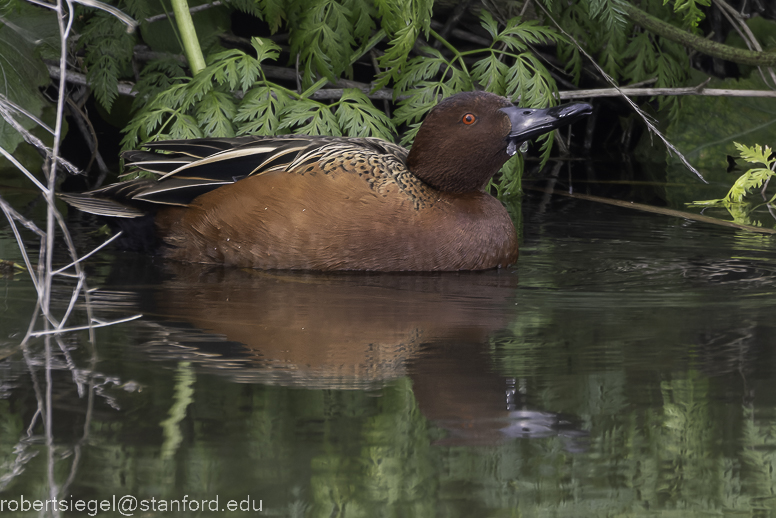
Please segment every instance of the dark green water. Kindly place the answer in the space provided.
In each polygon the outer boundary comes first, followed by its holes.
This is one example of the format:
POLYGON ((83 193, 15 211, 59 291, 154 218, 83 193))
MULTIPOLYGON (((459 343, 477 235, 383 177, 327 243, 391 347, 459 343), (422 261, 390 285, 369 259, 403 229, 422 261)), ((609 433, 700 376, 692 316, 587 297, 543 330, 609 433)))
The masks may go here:
MULTIPOLYGON (((56 514, 7 510, 52 498, 71 508, 83 500, 83 510, 61 515, 121 516, 112 506, 126 494, 138 499, 134 516, 241 516, 240 507, 261 505, 261 515, 297 517, 772 516, 776 507, 776 317, 776 257, 775 238, 577 200, 531 195, 523 202, 523 243, 519 263, 511 269, 478 273, 425 275, 320 275, 197 269, 114 252, 99 254, 89 265, 95 318, 110 320, 141 313, 142 319, 97 330, 93 346, 85 332, 66 334, 60 341, 36 339, 23 351, 18 345, 32 318, 35 291, 24 273, 0 280, 0 507, 0 516, 56 514), (48 434, 43 422, 48 398, 52 409, 48 434)), ((5 231, 1 241, 6 257, 16 258, 11 235, 5 231)), ((56 303, 62 312, 70 297, 64 288, 56 303)), ((73 323, 83 323, 86 312, 78 307, 73 323)))

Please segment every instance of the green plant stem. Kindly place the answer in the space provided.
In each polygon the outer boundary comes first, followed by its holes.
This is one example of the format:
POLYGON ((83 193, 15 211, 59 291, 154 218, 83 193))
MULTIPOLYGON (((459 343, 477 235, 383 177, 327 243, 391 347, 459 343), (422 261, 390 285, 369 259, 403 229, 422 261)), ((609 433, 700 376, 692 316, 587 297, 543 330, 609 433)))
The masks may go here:
POLYGON ((186 0, 172 0, 172 6, 181 35, 184 48, 193 76, 195 76, 206 67, 205 60, 197 38, 196 32, 187 2, 186 0))
POLYGON ((648 30, 677 43, 688 46, 704 54, 741 64, 756 66, 776 66, 776 52, 759 52, 740 49, 712 41, 680 29, 657 18, 647 13, 627 2, 622 2, 622 7, 624 12, 632 21, 648 30))
POLYGON ((463 71, 468 75, 470 75, 467 68, 462 55, 457 49, 444 38, 432 29, 429 29, 429 33, 441 43, 449 50, 454 53, 454 60, 457 59, 461 66, 463 71))

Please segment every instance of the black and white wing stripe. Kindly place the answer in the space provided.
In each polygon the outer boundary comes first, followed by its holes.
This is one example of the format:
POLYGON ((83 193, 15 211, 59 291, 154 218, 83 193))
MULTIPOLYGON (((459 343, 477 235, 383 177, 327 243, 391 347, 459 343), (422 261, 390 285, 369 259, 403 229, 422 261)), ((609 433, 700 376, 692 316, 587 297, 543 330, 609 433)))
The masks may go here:
POLYGON ((288 136, 270 137, 244 136, 231 138, 212 138, 189 140, 173 140, 153 142, 144 146, 153 151, 132 150, 122 153, 127 169, 151 172, 159 176, 159 180, 137 180, 114 185, 79 195, 62 195, 64 200, 86 212, 107 216, 131 218, 145 214, 156 205, 186 206, 197 197, 220 186, 232 183, 248 176, 264 174, 273 171, 288 171, 322 162, 341 153, 352 151, 365 153, 390 154, 402 161, 406 161, 407 149, 379 139, 305 136, 288 136))

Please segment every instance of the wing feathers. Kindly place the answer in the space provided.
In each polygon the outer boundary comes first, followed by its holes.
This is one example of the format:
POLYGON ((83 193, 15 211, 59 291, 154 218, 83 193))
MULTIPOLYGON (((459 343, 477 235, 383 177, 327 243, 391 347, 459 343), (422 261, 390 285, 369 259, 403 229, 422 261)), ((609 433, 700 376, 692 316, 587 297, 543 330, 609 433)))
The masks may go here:
POLYGON ((121 153, 128 169, 146 171, 160 176, 159 180, 137 180, 113 185, 81 195, 62 195, 63 199, 84 211, 107 216, 124 217, 138 217, 155 205, 173 205, 186 206, 195 198, 222 185, 233 183, 249 175, 257 175, 272 171, 288 171, 321 162, 342 152, 352 151, 393 155, 402 161, 406 160, 407 150, 379 139, 301 136, 262 137, 245 136, 232 138, 211 138, 186 141, 180 140, 157 141, 144 145, 153 151, 132 150, 121 153))

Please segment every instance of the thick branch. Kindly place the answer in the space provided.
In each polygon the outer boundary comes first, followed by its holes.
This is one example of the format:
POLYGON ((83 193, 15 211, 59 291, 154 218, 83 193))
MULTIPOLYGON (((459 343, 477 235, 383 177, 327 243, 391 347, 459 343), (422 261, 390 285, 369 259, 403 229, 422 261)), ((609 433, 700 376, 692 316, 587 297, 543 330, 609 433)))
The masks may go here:
POLYGON ((670 40, 692 48, 697 51, 707 55, 742 64, 757 66, 776 66, 776 52, 758 52, 737 48, 711 41, 678 28, 652 16, 627 2, 623 2, 622 6, 625 13, 632 21, 646 29, 670 40))

